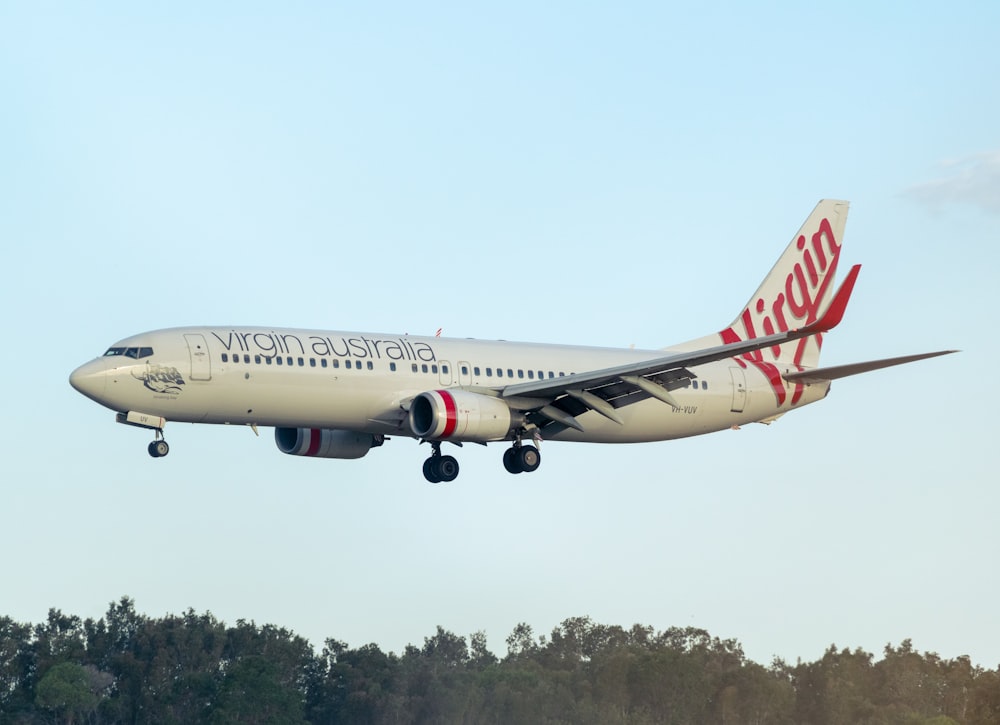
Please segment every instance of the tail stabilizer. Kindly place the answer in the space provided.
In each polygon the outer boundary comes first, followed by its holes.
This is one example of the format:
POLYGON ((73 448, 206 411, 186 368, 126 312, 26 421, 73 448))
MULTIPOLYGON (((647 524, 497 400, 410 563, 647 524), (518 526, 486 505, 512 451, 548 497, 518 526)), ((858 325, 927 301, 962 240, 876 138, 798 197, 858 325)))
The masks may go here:
MULTIPOLYGON (((849 208, 848 201, 821 200, 793 238, 751 299, 733 322, 720 334, 724 342, 744 340, 811 325, 830 302, 849 208)), ((791 364, 797 367, 817 367, 823 339, 821 333, 813 336, 762 351, 762 361, 791 364)))
MULTIPOLYGON (((834 280, 840 258, 841 246, 850 203, 838 200, 821 200, 800 228, 749 301, 731 324, 717 334, 689 342, 674 349, 698 349, 721 341, 727 344, 749 340, 797 329, 804 329, 814 324, 830 303, 834 288, 834 280)), ((773 346, 752 354, 756 362, 775 363, 799 369, 817 367, 823 338, 821 330, 815 335, 773 346)))
POLYGON ((786 373, 782 377, 789 382, 810 384, 826 382, 862 373, 958 352, 957 350, 939 351, 843 365, 824 367, 798 372, 786 373))

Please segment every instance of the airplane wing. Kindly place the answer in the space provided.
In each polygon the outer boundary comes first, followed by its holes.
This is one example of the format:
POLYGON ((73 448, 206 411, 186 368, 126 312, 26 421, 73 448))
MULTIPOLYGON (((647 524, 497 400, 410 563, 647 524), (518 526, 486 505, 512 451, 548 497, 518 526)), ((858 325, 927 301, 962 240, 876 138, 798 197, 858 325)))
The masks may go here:
POLYGON ((790 382, 813 383, 825 382, 866 372, 934 357, 959 352, 955 350, 947 350, 857 363, 819 368, 784 374, 783 378, 790 382))
POLYGON ((534 411, 550 421, 582 431, 582 427, 575 417, 588 410, 593 410, 618 423, 622 422, 614 409, 652 396, 674 407, 680 407, 669 391, 684 386, 693 375, 687 368, 752 352, 828 331, 840 323, 861 267, 856 264, 848 274, 822 317, 804 327, 770 335, 693 351, 679 352, 648 360, 555 378, 511 385, 498 392, 513 408, 534 411), (559 407, 552 405, 559 398, 559 407))

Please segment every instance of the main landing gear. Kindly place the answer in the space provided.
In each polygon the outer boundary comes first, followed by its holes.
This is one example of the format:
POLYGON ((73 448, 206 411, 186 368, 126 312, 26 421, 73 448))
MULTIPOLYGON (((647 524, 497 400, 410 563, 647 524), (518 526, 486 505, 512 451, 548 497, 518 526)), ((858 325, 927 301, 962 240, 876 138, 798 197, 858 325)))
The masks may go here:
POLYGON ((536 447, 531 445, 522 445, 518 440, 510 449, 506 450, 503 456, 503 465, 510 474, 529 473, 534 471, 540 466, 540 453, 536 447))
MULTIPOLYGON (((430 457, 426 459, 423 465, 423 475, 430 483, 450 482, 457 478, 459 471, 458 461, 450 455, 441 455, 441 442, 431 442, 433 451, 430 457)), ((503 466, 511 474, 528 473, 535 471, 540 466, 540 452, 534 445, 523 445, 517 440, 512 447, 506 450, 503 456, 503 466)))
POLYGON ((449 455, 442 455, 440 450, 441 442, 432 442, 432 455, 423 463, 423 473, 426 479, 431 483, 450 482, 457 478, 459 471, 459 465, 456 459, 449 455))

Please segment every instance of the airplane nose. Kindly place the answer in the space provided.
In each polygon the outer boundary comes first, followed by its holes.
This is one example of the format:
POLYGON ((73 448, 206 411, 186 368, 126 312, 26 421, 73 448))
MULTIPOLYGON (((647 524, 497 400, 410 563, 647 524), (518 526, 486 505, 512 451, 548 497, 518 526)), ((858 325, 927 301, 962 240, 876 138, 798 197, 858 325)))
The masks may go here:
POLYGON ((104 359, 98 358, 79 367, 70 374, 69 381, 74 389, 91 399, 99 402, 105 391, 107 381, 106 366, 104 359))

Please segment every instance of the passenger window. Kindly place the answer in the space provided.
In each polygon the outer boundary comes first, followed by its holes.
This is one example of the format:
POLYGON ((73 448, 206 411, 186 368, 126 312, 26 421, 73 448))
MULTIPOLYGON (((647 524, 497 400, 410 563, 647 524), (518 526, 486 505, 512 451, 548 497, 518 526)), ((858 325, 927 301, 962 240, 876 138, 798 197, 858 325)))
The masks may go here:
POLYGON ((486 370, 486 376, 488 377, 492 377, 493 373, 492 374, 492 369, 491 367, 487 367, 486 370))
POLYGON ((256 365, 257 363, 257 365, 261 364, 261 357, 259 354, 255 354, 254 359, 256 365))
POLYGON ((529 370, 528 373, 528 378, 530 379, 534 379, 534 372, 533 370, 529 370))
POLYGON ((367 365, 368 370, 373 370, 373 362, 368 360, 367 365))
POLYGON ((351 369, 352 367, 352 362, 349 358, 348 360, 345 360, 345 366, 347 369, 351 369))
POLYGON ((298 357, 297 360, 299 367, 304 366, 304 360, 302 357, 298 357))
POLYGON ((468 366, 463 365, 461 368, 461 374, 464 375, 468 375, 469 371, 468 366))
POLYGON ((327 368, 328 366, 328 362, 326 358, 321 358, 320 360, 320 364, 322 368, 327 368))
POLYGON ((480 376, 480 368, 477 366, 476 365, 473 369, 475 377, 476 376, 480 376))
POLYGON ((394 372, 397 370, 396 363, 394 362, 390 362, 390 371, 394 372))
POLYGON ((310 358, 309 363, 310 361, 310 367, 316 368, 316 362, 315 358, 310 358))
POLYGON ((226 353, 222 353, 221 358, 221 359, 223 363, 228 362, 228 354, 226 353))
POLYGON ((519 379, 523 379, 524 377, 524 373, 523 369, 518 369, 518 377, 519 379))
POLYGON ((332 367, 336 369, 340 367, 340 363, 339 359, 334 359, 332 362, 332 367))
POLYGON ((278 365, 282 365, 283 363, 283 358, 279 357, 276 357, 276 364, 278 365))
POLYGON ((513 378, 513 369, 507 369, 507 377, 513 378))
POLYGON ((707 381, 702 381, 701 386, 703 390, 707 390, 708 386, 707 381))
POLYGON ((555 377, 553 371, 548 371, 548 376, 550 379, 555 377))
POLYGON ((444 374, 448 374, 449 370, 447 365, 442 365, 441 370, 442 373, 444 374))
POLYGON ((250 362, 250 358, 249 354, 244 354, 244 362, 245 364, 249 364, 250 362))
POLYGON ((267 365, 271 365, 272 363, 272 359, 270 356, 266 356, 268 357, 265 357, 265 362, 267 365))
POLYGON ((565 373, 564 372, 560 371, 558 375, 560 377, 564 377, 565 375, 565 373))
POLYGON ((538 372, 538 379, 540 380, 544 378, 544 372, 540 370, 538 372))
POLYGON ((413 363, 411 367, 412 367, 412 371, 413 373, 417 373, 418 371, 418 365, 415 363, 413 363))
POLYGON ((435 365, 432 365, 431 368, 432 373, 437 374, 438 372, 438 367, 435 363, 435 365))
POLYGON ((503 377, 503 369, 501 368, 497 368, 497 377, 503 377))
POLYGON ((286 361, 288 366, 292 366, 293 364, 293 358, 290 356, 289 355, 286 359, 286 361))
POLYGON ((428 371, 428 367, 426 364, 422 364, 421 367, 421 369, 423 373, 427 373, 428 371))

